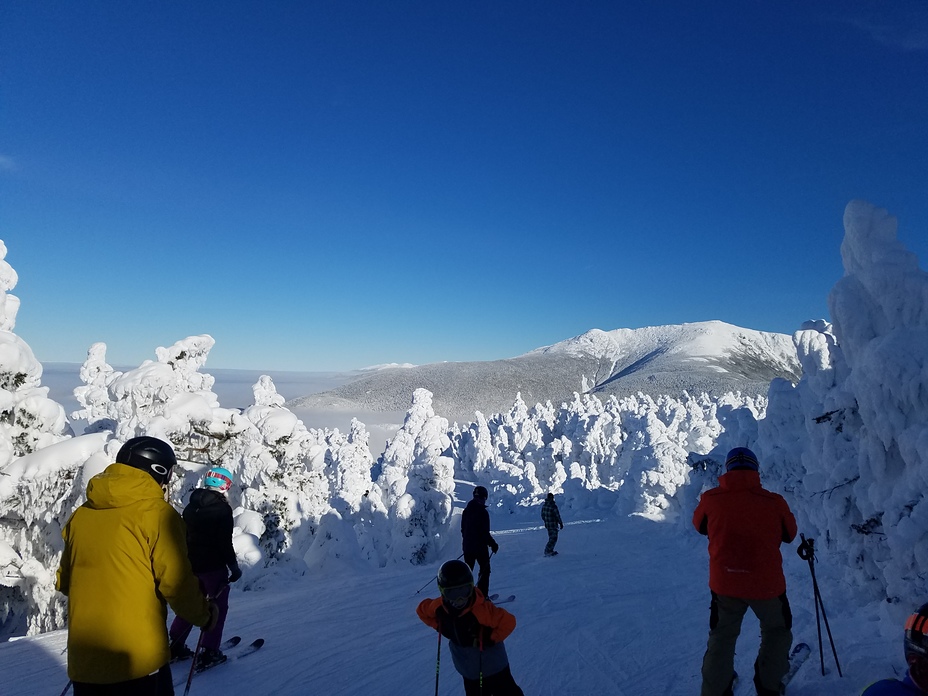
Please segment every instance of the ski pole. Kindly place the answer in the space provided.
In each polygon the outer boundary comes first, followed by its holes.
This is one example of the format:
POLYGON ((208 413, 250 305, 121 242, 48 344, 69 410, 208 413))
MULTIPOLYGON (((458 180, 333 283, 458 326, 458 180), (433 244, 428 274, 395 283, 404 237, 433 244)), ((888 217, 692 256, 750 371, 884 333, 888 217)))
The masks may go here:
POLYGON ((205 631, 201 629, 196 648, 193 656, 191 665, 185 687, 184 696, 188 695, 190 690, 197 660, 197 658, 201 650, 203 638, 205 631))
POLYGON ((813 595, 815 607, 816 621, 819 647, 821 668, 821 674, 825 676, 823 649, 818 599, 815 589, 816 588, 814 572, 812 565, 814 557, 814 551, 813 544, 802 534, 800 534, 802 541, 797 550, 798 556, 809 563, 813 581, 813 595))
POLYGON ((839 676, 843 678, 843 675, 838 658, 835 645, 828 621, 815 573, 814 566, 815 555, 814 550, 814 539, 807 538, 801 533, 802 542, 797 550, 798 556, 809 563, 813 586, 820 657, 821 673, 825 675, 823 644, 821 632, 821 619, 824 619, 826 628, 839 676))
MULTIPOLYGON (((430 578, 430 580, 416 591, 416 594, 418 594, 430 584, 435 578, 430 578)), ((460 560, 464 555, 463 553, 455 560, 460 560)))
POLYGON ((440 664, 441 642, 441 633, 438 629, 438 647, 436 663, 436 675, 435 692, 435 696, 438 696, 439 684, 440 664))
POLYGON ((483 696, 483 674, 482 665, 483 643, 483 636, 481 631, 480 639, 479 666, 479 695, 483 696))
POLYGON ((60 696, 65 696, 70 689, 72 685, 72 681, 70 679, 61 693, 60 696))
POLYGON ((827 632, 838 672, 840 677, 843 677, 834 642, 825 610, 821 595, 813 574, 813 581, 816 595, 821 606, 821 610, 827 632))

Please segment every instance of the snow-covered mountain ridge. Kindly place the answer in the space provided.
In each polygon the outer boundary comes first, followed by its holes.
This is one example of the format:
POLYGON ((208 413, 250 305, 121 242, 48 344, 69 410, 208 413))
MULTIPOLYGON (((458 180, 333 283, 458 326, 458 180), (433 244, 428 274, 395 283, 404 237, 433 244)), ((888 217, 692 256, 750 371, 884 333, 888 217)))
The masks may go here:
POLYGON ((555 404, 570 400, 574 393, 624 396, 640 392, 651 395, 679 395, 684 392, 718 394, 731 391, 764 395, 771 380, 779 376, 796 383, 801 373, 791 336, 742 328, 719 321, 702 322, 607 331, 593 329, 579 336, 508 359, 478 362, 450 362, 380 369, 329 391, 297 398, 287 403, 290 407, 380 411, 404 410, 414 389, 426 388, 433 394, 435 410, 453 420, 470 420, 476 411, 493 413, 509 409, 517 393, 529 404, 550 401, 555 404))

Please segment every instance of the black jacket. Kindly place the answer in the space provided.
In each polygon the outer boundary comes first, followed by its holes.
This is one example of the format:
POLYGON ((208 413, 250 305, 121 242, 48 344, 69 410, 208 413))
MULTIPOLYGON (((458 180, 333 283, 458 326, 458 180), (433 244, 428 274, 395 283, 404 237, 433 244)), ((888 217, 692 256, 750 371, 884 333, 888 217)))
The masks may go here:
POLYGON ((186 522, 188 554, 194 573, 201 573, 237 567, 236 555, 232 543, 233 523, 232 510, 224 495, 216 491, 205 489, 195 489, 190 496, 190 501, 183 512, 183 518, 186 522))
POLYGON ((473 498, 464 509, 461 520, 461 530, 463 538, 463 552, 468 553, 475 553, 486 552, 487 546, 496 547, 496 543, 490 533, 490 518, 486 507, 479 498, 473 498))

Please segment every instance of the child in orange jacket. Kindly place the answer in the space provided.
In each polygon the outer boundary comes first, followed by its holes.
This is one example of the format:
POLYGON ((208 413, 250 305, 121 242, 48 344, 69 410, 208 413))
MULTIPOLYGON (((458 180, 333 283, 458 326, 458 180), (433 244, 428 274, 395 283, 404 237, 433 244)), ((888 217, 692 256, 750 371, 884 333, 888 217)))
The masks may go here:
POLYGON ((486 600, 481 592, 475 588, 471 570, 463 561, 454 560, 443 563, 437 575, 441 598, 424 600, 417 606, 417 614, 424 623, 437 630, 449 641, 454 666, 463 678, 466 696, 523 696, 523 692, 513 679, 503 641, 512 633, 516 625, 515 616, 486 600))

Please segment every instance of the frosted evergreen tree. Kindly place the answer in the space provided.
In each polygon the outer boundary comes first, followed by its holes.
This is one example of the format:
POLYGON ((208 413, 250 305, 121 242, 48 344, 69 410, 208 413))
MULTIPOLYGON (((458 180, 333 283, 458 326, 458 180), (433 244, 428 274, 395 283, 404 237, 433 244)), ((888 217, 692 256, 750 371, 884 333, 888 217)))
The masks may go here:
POLYGON ((867 203, 853 200, 844 211, 845 236, 840 249, 846 275, 834 286, 828 301, 834 324, 810 321, 794 336, 804 373, 795 390, 782 382, 772 384, 766 416, 759 424, 759 449, 773 471, 782 472, 782 483, 811 504, 801 506, 801 522, 819 529, 831 546, 847 555, 849 572, 873 578, 875 591, 894 601, 900 598, 916 603, 928 568, 928 506, 924 485, 928 463, 928 374, 923 346, 928 345, 928 275, 918 267, 917 258, 897 240, 895 218, 867 203))
POLYGON ((70 513, 75 504, 75 476, 80 465, 90 454, 85 449, 69 447, 73 433, 62 406, 48 397, 48 388, 41 386, 42 368, 28 344, 13 332, 21 301, 9 292, 18 283, 18 275, 5 259, 6 247, 0 240, 0 513, 0 635, 21 629, 33 633, 58 627, 62 619, 62 604, 54 592, 50 567, 56 567, 61 548, 59 516, 70 513), (49 466, 48 461, 37 453, 50 451, 54 448, 61 460, 61 466, 49 466))
POLYGON ((435 415, 432 406, 432 393, 422 388, 415 390, 403 424, 384 452, 380 478, 377 482, 384 502, 389 508, 389 518, 392 529, 390 556, 395 561, 406 561, 419 565, 436 560, 443 545, 442 538, 450 527, 454 481, 454 461, 444 454, 450 447, 447 419, 435 415))
POLYGON ((242 493, 245 506, 263 515, 265 527, 261 542, 269 562, 298 561, 295 570, 301 572, 302 558, 312 544, 316 526, 324 515, 333 509, 329 501, 329 482, 325 472, 329 448, 324 431, 311 431, 287 408, 269 377, 263 376, 254 387, 255 404, 244 410, 244 417, 255 426, 260 435, 259 447, 265 449, 259 456, 263 465, 256 474, 253 484, 242 493))

